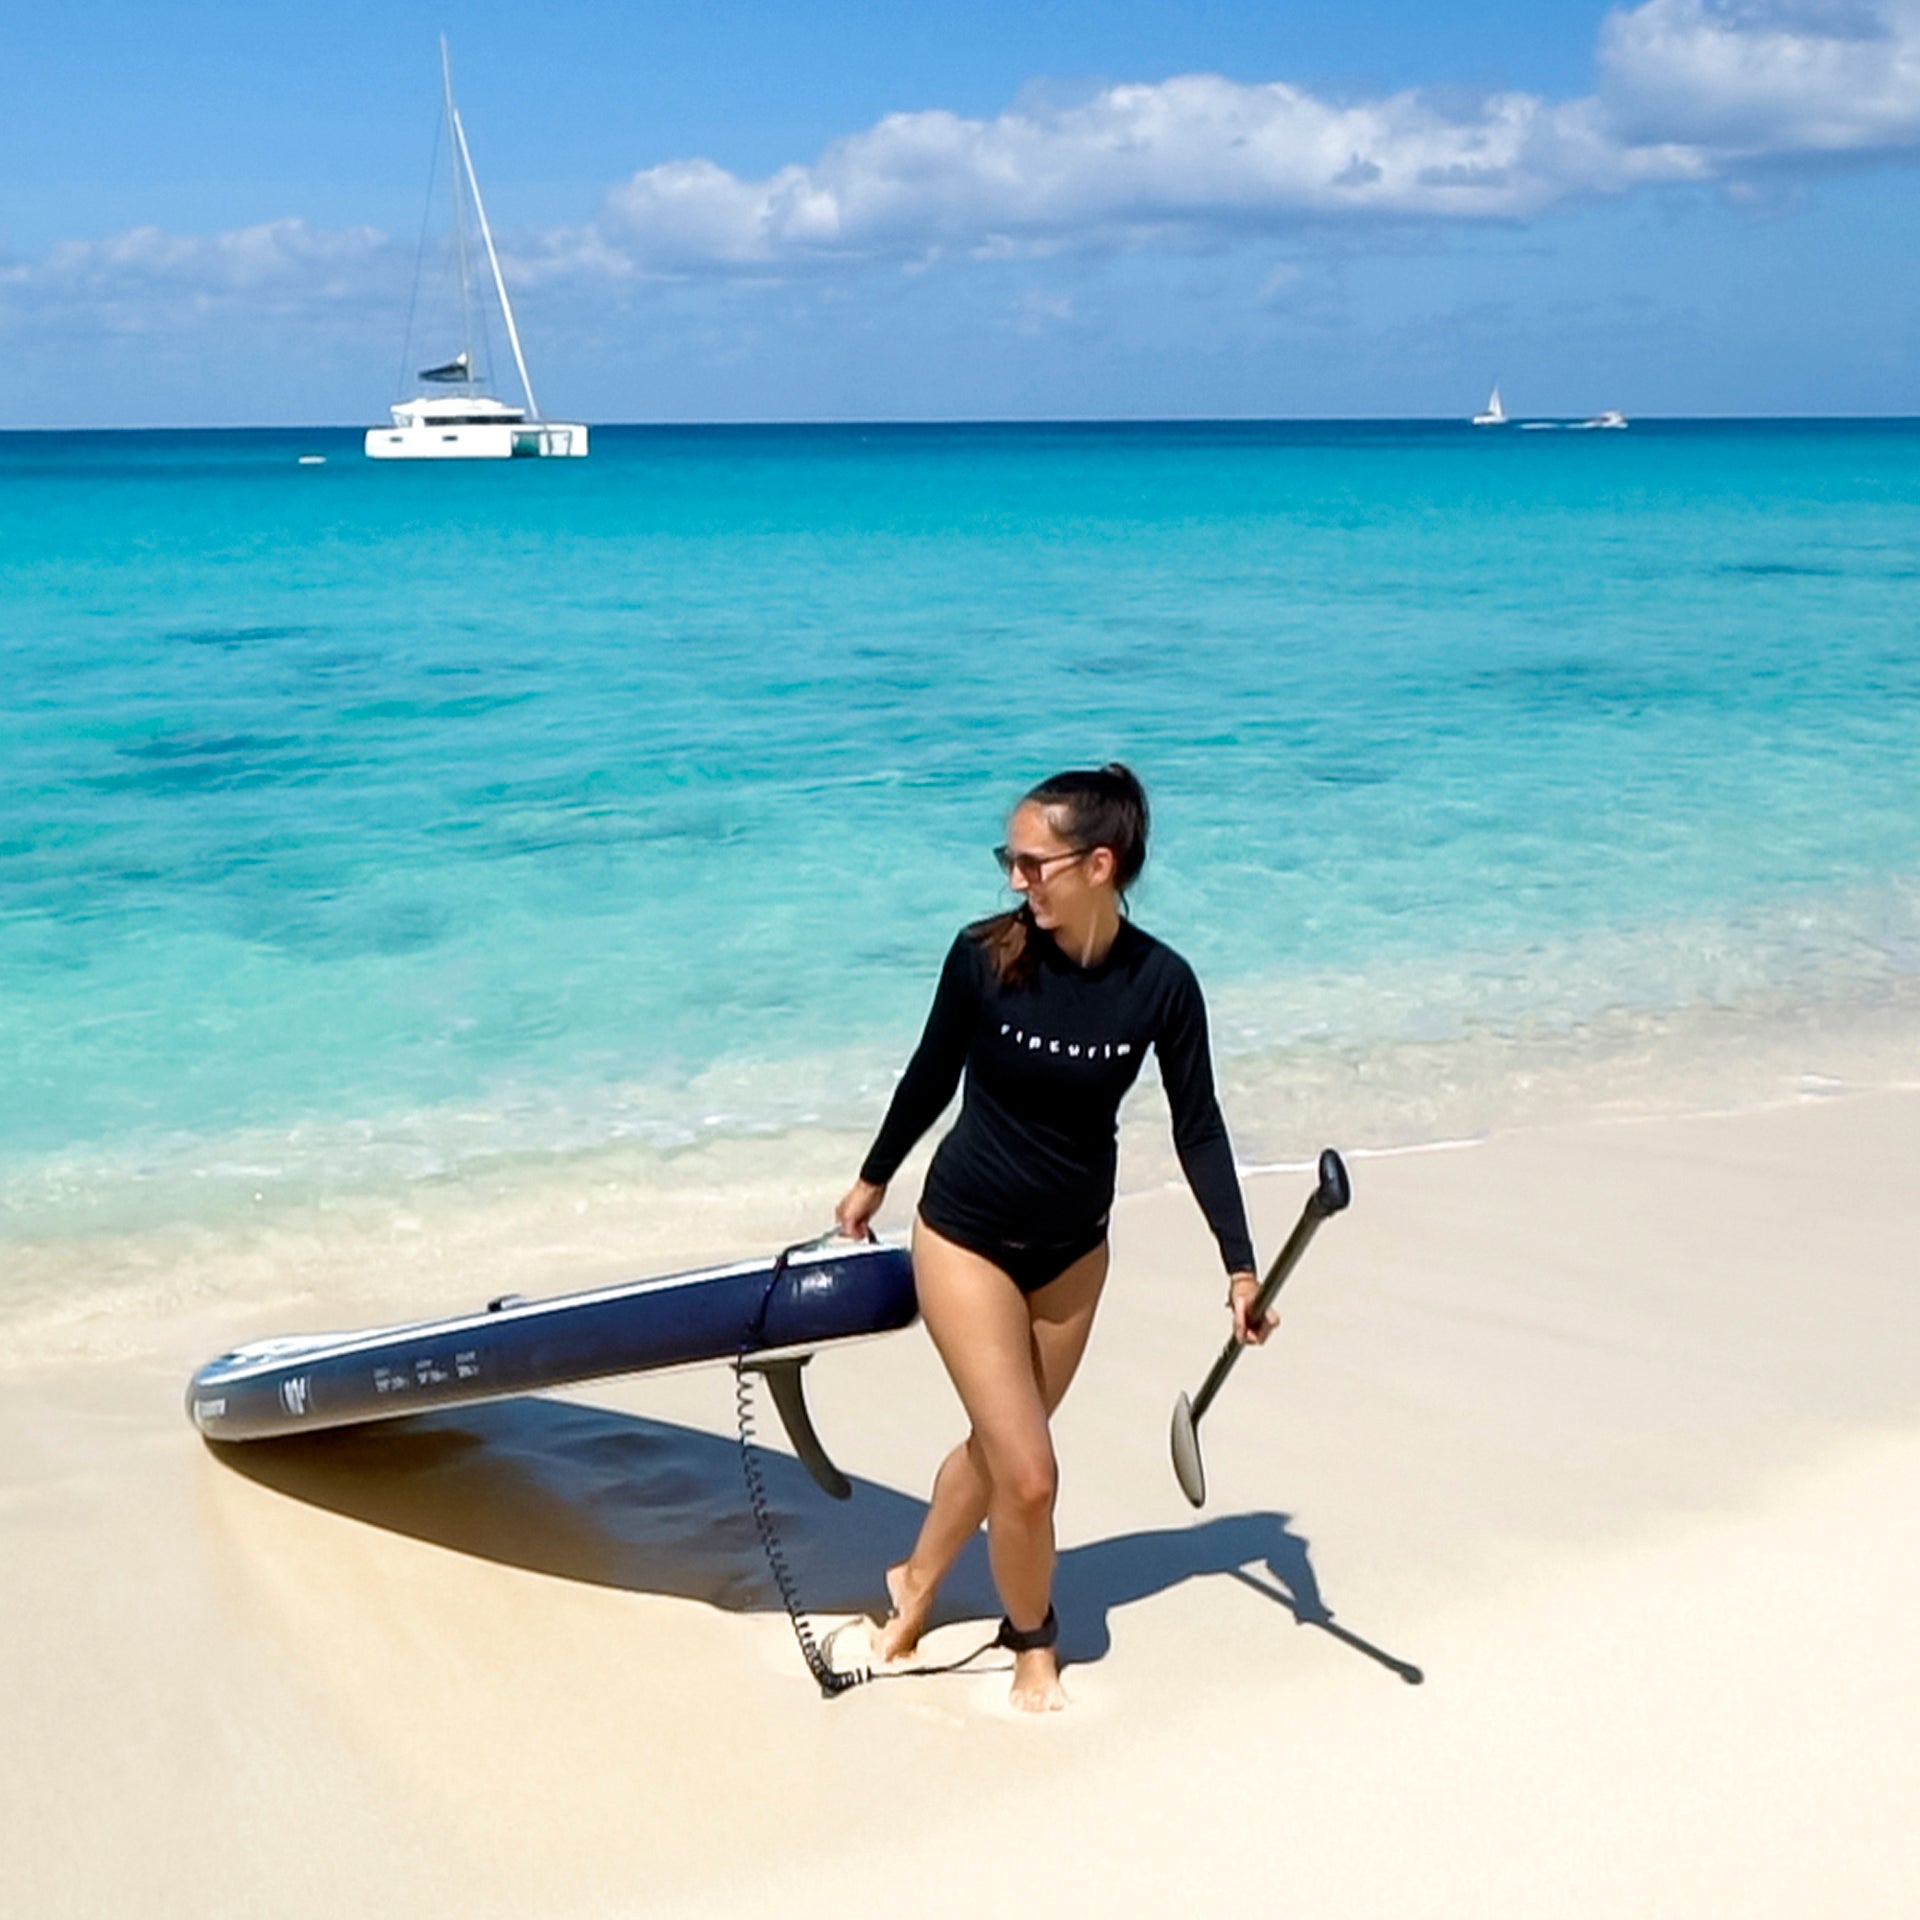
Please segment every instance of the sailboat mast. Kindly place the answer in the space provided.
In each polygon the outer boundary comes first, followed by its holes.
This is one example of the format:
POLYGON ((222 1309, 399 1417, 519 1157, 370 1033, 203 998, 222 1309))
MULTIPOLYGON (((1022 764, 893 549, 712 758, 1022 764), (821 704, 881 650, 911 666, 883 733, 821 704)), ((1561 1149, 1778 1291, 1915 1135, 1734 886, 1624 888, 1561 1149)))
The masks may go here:
MULTIPOLYGON (((464 128, 453 105, 450 78, 448 82, 448 106, 466 179, 469 187, 523 391, 526 397, 529 417, 536 421, 541 417, 532 389, 512 310, 467 144, 464 128)), ((443 61, 445 54, 445 42, 443 37, 443 61)))
POLYGON ((452 202, 453 228, 463 316, 463 353, 469 384, 474 379, 476 370, 472 277, 465 213, 461 198, 460 136, 452 89, 449 52, 446 36, 440 38, 443 72, 444 111, 447 122, 450 152, 450 190, 452 202))

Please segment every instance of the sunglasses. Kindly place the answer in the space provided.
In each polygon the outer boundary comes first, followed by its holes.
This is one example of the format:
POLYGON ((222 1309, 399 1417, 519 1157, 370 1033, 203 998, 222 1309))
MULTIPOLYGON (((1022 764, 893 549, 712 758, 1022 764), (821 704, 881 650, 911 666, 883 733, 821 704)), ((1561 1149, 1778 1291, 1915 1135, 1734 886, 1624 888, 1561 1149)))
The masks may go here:
POLYGON ((1011 878, 1017 875, 1029 885, 1043 881, 1049 867, 1085 858, 1089 849, 1078 849, 1047 855, 1018 852, 1004 844, 994 848, 995 856, 1004 874, 1011 878))

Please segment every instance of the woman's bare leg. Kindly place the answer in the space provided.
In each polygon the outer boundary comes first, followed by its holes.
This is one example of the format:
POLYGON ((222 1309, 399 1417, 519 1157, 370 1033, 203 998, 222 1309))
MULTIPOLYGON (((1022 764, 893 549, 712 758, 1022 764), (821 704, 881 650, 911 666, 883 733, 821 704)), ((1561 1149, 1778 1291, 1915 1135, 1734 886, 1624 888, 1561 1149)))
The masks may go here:
MULTIPOLYGON (((1047 1419, 1067 1391, 1085 1350, 1108 1262, 1103 1244, 1031 1296, 1022 1296, 1001 1269, 918 1223, 913 1246, 922 1313, 973 1424, 969 1437, 942 1462, 921 1532, 909 1559, 888 1570, 887 1585, 897 1613, 876 1638, 876 1653, 883 1659, 900 1657, 917 1645, 940 1582, 984 1518, 988 1524, 990 1556, 1003 1603, 1015 1627, 1038 1627, 1048 1608, 1054 1556, 1052 1526, 1056 1473, 1047 1419)), ((1064 1703, 1051 1648, 1016 1656, 1015 1703, 1040 1708, 1064 1703)))
MULTIPOLYGON (((919 1537, 909 1558, 888 1571, 888 1587, 900 1615, 884 1630, 889 1655, 911 1651, 935 1591, 964 1547, 987 1517, 992 1485, 975 1435, 971 1434, 943 1460, 919 1537)), ((1047 1415, 1059 1405, 1083 1356, 1108 1259, 1103 1245, 1023 1303, 1028 1308, 1030 1361, 1047 1415)), ((1001 1270, 920 1224, 915 1237, 916 1266, 924 1270, 927 1262, 953 1260, 977 1268, 992 1294, 1018 1293, 1001 1270)))

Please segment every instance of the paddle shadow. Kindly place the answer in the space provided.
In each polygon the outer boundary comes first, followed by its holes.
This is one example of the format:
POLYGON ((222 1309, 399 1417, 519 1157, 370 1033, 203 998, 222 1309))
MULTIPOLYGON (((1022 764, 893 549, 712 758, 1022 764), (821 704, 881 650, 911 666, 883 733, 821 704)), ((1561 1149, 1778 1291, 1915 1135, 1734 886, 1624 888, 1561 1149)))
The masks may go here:
MULTIPOLYGON (((208 1448, 226 1468, 278 1494, 377 1528, 495 1563, 591 1585, 691 1599, 742 1613, 779 1608, 744 1490, 737 1442, 697 1430, 596 1407, 531 1397, 321 1433, 208 1448)), ((1415 1684, 1420 1672, 1335 1623, 1310 1561, 1307 1542, 1281 1513, 1254 1513, 1118 1537, 1063 1551, 1056 1576, 1064 1659, 1089 1663, 1110 1650, 1110 1612, 1197 1577, 1230 1576, 1415 1684)), ((923 1500, 859 1477, 845 1503, 825 1499, 790 1454, 765 1448, 759 1456, 771 1516, 807 1607, 824 1614, 871 1612, 883 1599, 879 1572, 910 1546, 926 1510, 923 1500)), ((971 1543, 942 1592, 941 1618, 992 1618, 1000 1612, 981 1541, 971 1543)))
POLYGON ((1228 1576, 1285 1609, 1299 1625, 1317 1628, 1414 1686, 1423 1683, 1424 1672, 1335 1621, 1312 1565, 1307 1538, 1291 1529, 1291 1516, 1278 1512, 1254 1512, 1215 1518, 1182 1528, 1135 1533, 1070 1549, 1060 1554, 1054 1590, 1062 1621, 1062 1655, 1071 1662, 1098 1659, 1109 1650, 1111 1611, 1194 1578, 1228 1576))

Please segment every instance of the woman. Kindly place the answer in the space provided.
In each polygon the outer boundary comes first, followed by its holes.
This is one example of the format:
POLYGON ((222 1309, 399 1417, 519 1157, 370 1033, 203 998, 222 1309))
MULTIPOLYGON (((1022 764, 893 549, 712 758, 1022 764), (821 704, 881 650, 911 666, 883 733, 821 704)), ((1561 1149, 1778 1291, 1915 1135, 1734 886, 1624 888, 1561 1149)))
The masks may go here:
POLYGON ((939 1146, 924 1185, 911 1245, 919 1307, 972 1426, 941 1466, 914 1550, 886 1575, 893 1611, 874 1643, 883 1661, 911 1653, 926 1626, 940 1582, 984 1519, 994 1577, 1005 1611, 999 1642, 1015 1653, 1012 1704, 1032 1712, 1063 1707, 1051 1597, 1057 1472, 1048 1423, 1079 1366, 1108 1268, 1107 1223, 1114 1190, 1118 1108, 1151 1045, 1158 1054, 1181 1164, 1223 1252, 1236 1337, 1257 1345, 1277 1322, 1247 1325, 1259 1284, 1229 1143, 1213 1089, 1202 994, 1185 961, 1124 918, 1124 895, 1144 864, 1149 820, 1145 793, 1129 769, 1118 766, 1059 774, 1032 790, 1014 811, 998 858, 1022 905, 963 930, 948 953, 925 1031, 855 1184, 836 1210, 842 1231, 863 1236, 902 1160, 967 1079, 960 1119, 939 1146))

